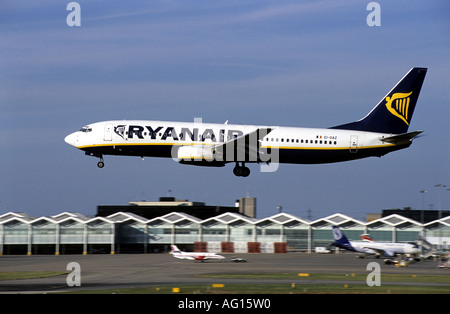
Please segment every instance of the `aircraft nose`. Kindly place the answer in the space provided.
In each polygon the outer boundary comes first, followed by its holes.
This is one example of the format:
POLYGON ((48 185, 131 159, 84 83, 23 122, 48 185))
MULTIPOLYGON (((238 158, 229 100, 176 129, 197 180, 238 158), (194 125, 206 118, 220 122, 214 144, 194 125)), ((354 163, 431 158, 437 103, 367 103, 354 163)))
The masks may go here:
POLYGON ((77 141, 78 135, 76 133, 72 133, 68 135, 67 135, 64 140, 66 143, 72 146, 76 147, 77 145, 77 141))

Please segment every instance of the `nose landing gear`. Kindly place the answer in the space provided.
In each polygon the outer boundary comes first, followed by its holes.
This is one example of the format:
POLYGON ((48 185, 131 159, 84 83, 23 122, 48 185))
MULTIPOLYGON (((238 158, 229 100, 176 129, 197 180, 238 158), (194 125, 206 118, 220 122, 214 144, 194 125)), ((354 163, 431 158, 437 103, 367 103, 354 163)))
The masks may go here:
POLYGON ((104 166, 104 162, 103 157, 100 157, 100 160, 97 164, 98 168, 103 168, 104 166))
POLYGON ((100 159, 98 163, 97 164, 98 168, 103 168, 104 166, 104 164, 103 155, 98 153, 95 153, 87 151, 86 153, 85 151, 85 155, 96 157, 98 157, 100 159))

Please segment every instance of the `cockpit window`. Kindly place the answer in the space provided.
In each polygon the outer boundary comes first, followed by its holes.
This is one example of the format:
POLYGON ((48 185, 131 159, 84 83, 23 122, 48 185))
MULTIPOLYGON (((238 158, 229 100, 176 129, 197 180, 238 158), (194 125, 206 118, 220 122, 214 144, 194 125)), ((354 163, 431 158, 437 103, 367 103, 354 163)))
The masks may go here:
POLYGON ((93 131, 91 130, 93 129, 89 127, 89 126, 85 126, 81 128, 80 131, 85 133, 93 131))

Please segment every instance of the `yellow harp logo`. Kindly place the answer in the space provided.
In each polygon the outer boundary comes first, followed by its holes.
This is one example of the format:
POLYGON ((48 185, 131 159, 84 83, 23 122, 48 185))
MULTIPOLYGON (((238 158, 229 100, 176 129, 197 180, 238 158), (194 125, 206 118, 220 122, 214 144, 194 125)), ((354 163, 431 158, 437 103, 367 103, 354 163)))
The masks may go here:
POLYGON ((408 120, 408 114, 410 101, 410 97, 409 96, 413 93, 411 92, 409 93, 395 93, 390 97, 386 97, 386 106, 390 113, 404 121, 407 125, 409 125, 408 120))

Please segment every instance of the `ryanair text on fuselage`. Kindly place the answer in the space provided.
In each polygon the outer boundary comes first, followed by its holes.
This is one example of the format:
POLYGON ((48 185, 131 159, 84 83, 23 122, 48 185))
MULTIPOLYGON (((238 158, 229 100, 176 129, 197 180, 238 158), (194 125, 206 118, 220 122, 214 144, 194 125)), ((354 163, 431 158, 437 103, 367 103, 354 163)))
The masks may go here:
POLYGON ((212 142, 221 142, 242 136, 243 132, 239 130, 228 129, 230 130, 222 129, 218 130, 218 134, 217 136, 213 129, 209 128, 202 130, 198 128, 193 128, 181 127, 178 134, 176 127, 170 126, 159 126, 155 127, 151 126, 131 125, 128 126, 128 131, 125 131, 127 127, 126 125, 119 125, 114 127, 114 132, 124 139, 131 139, 135 138, 142 139, 148 138, 155 140, 160 136, 160 140, 166 140, 171 139, 174 141, 199 141, 203 142, 209 140, 212 142))

